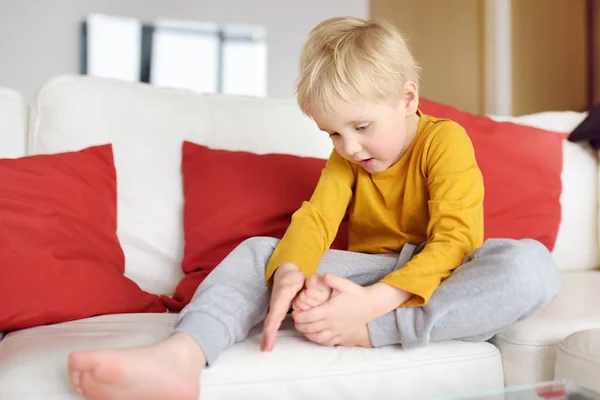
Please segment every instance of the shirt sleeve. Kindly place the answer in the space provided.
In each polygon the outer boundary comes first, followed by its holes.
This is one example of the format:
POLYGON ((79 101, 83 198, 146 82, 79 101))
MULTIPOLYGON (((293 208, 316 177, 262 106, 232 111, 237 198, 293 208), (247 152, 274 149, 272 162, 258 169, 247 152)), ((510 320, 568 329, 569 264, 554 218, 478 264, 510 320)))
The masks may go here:
POLYGON ((317 270, 322 257, 331 245, 337 234, 338 228, 344 217, 352 197, 355 180, 355 174, 349 162, 343 158, 334 150, 328 160, 310 200, 303 203, 301 207, 293 214, 291 222, 285 234, 274 250, 266 269, 266 281, 271 284, 274 271, 281 265, 287 262, 296 264, 306 277, 314 274, 317 270))
POLYGON ((450 275, 452 271, 462 264, 466 256, 483 243, 483 202, 484 192, 483 177, 477 164, 472 143, 464 129, 454 122, 447 121, 433 134, 428 147, 424 150, 422 167, 426 175, 429 192, 428 208, 429 212, 429 221, 427 229, 427 242, 422 251, 401 268, 389 274, 381 281, 415 295, 403 306, 420 306, 425 304, 442 281, 450 275))

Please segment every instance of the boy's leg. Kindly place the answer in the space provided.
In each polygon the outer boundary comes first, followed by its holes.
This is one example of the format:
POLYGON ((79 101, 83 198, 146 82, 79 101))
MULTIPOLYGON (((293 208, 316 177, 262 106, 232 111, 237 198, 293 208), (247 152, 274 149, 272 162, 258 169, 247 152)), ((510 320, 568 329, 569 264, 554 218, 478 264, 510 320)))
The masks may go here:
MULTIPOLYGON (((222 263, 204 280, 197 290, 192 300, 179 315, 174 331, 188 334, 200 345, 206 357, 208 365, 215 361, 221 351, 232 345, 245 339, 251 329, 265 317, 269 305, 270 290, 265 281, 265 267, 278 241, 274 239, 261 237, 246 240, 224 259, 222 263)), ((319 273, 331 272, 361 285, 372 284, 410 259, 415 246, 407 245, 400 254, 372 255, 332 250, 323 257, 319 269, 319 273)))
MULTIPOLYGON (((181 312, 173 334, 163 341, 147 346, 128 349, 72 353, 69 359, 70 378, 75 390, 89 399, 149 400, 160 399, 194 400, 198 397, 201 372, 207 363, 213 362, 221 351, 231 345, 244 339, 252 327, 265 317, 271 291, 265 283, 265 267, 278 241, 270 238, 253 238, 242 243, 214 270, 200 286, 189 305, 181 312)), ((323 257, 319 272, 331 272, 362 285, 367 285, 375 282, 411 258, 414 246, 406 245, 400 255, 370 255, 332 250, 323 257)))
MULTIPOLYGON (((278 241, 270 238, 254 238, 246 241, 236 248, 207 278, 199 287, 190 303, 180 314, 173 334, 163 341, 147 346, 126 349, 72 353, 69 358, 69 376, 75 391, 89 399, 150 400, 159 399, 194 400, 198 398, 200 377, 205 365, 215 361, 220 352, 229 346, 246 338, 250 329, 266 316, 271 291, 265 282, 265 267, 278 241)), ((331 250, 323 258, 318 272, 331 272, 350 279, 361 285, 367 285, 375 282, 408 260, 415 246, 406 245, 401 255, 370 255, 331 250)))
MULTIPOLYGON (((264 281, 264 268, 277 242, 273 239, 257 238, 242 243, 202 284, 175 329, 175 334, 166 340, 147 347, 72 355, 70 362, 71 379, 77 391, 89 398, 150 399, 196 399, 199 391, 198 383, 201 371, 207 360, 203 351, 213 359, 226 347, 245 338, 250 329, 266 315, 269 291, 264 281), (226 340, 221 340, 214 332, 225 333, 226 340), (208 311, 218 304, 219 314, 208 311), (197 321, 207 321, 210 325, 203 327, 197 321)), ((520 319, 532 314, 548 302, 558 292, 559 282, 556 268, 548 252, 539 243, 531 241, 489 241, 476 253, 474 259, 457 269, 436 291, 426 306, 417 308, 400 308, 369 324, 371 339, 375 346, 398 343, 406 347, 425 345, 431 341, 454 339, 483 340, 520 319)), ((330 251, 324 256, 319 269, 320 273, 331 272, 361 285, 372 284, 410 259, 415 246, 406 245, 400 255, 370 255, 337 251, 330 251)))
POLYGON ((252 238, 243 242, 226 257, 207 277, 197 289, 190 303, 180 312, 173 333, 184 333, 195 339, 202 349, 209 365, 215 361, 221 351, 235 343, 245 339, 250 329, 265 317, 269 303, 269 289, 265 282, 265 267, 277 243, 273 238, 252 238))
POLYGON ((532 240, 491 239, 475 252, 438 287, 426 305, 422 307, 400 308, 383 316, 369 324, 369 332, 372 343, 376 347, 392 344, 401 344, 406 348, 424 346, 432 342, 456 339, 468 341, 485 341, 522 319, 527 318, 545 306, 559 293, 561 286, 558 270, 549 251, 539 242, 532 240))

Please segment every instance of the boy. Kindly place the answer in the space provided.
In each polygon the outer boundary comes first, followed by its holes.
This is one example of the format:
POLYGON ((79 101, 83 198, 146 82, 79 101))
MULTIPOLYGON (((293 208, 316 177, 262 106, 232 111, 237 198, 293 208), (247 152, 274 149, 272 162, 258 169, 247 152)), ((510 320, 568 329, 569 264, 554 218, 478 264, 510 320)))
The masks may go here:
POLYGON ((483 182, 469 137, 458 124, 422 114, 418 108, 418 67, 400 34, 389 24, 349 18, 332 18, 314 28, 301 56, 298 89, 298 104, 331 138, 334 148, 311 199, 296 212, 283 239, 255 238, 245 241, 229 255, 199 287, 191 303, 180 314, 172 336, 152 346, 115 351, 75 353, 70 356, 70 378, 76 391, 90 399, 198 399, 201 372, 226 348, 245 339, 250 329, 265 317, 261 349, 267 352, 274 347, 277 330, 290 308, 297 328, 311 341, 325 345, 377 347, 396 343, 408 348, 443 340, 486 340, 513 323, 536 312, 557 294, 559 286, 558 272, 546 247, 532 240, 483 240, 483 182), (327 251, 346 212, 349 216, 349 251, 327 251))

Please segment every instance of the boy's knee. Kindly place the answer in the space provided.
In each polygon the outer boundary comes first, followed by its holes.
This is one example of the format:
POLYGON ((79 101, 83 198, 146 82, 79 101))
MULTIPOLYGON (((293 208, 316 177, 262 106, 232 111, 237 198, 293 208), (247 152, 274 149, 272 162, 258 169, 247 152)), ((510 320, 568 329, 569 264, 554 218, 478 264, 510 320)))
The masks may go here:
POLYGON ((503 261, 502 266, 506 271, 509 276, 509 280, 520 286, 525 285, 539 301, 546 303, 559 294, 561 287, 561 281, 559 271, 551 253, 543 244, 538 241, 530 239, 522 239, 520 240, 503 240, 499 247, 500 257, 503 261))
POLYGON ((265 270, 269 260, 279 241, 278 239, 267 237, 251 237, 239 244, 235 251, 231 253, 228 257, 236 257, 235 263, 239 265, 245 265, 246 270, 253 269, 258 276, 264 276, 265 270))
POLYGON ((530 239, 523 239, 519 240, 510 240, 509 243, 510 252, 516 260, 519 260, 519 264, 523 266, 532 266, 532 270, 540 268, 545 269, 555 269, 556 266, 551 254, 545 246, 538 241, 530 239))
POLYGON ((509 254, 513 256, 514 263, 518 271, 517 272, 539 278, 543 276, 550 277, 558 274, 558 270, 554 260, 550 252, 543 244, 538 241, 530 239, 511 240, 512 245, 509 254))

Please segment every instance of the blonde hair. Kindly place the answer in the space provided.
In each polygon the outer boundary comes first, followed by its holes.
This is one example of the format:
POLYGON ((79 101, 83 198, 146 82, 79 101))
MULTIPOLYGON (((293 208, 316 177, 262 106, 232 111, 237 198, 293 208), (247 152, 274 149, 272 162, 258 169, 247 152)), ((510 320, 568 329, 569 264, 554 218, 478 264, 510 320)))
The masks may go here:
POLYGON ((337 17, 323 21, 312 30, 301 54, 299 66, 299 77, 297 81, 297 98, 299 106, 305 114, 312 115, 315 111, 333 113, 333 103, 337 98, 349 102, 358 101, 378 101, 402 95, 405 82, 412 81, 418 85, 420 68, 414 59, 403 37, 391 24, 382 21, 366 20, 350 17, 337 17))

